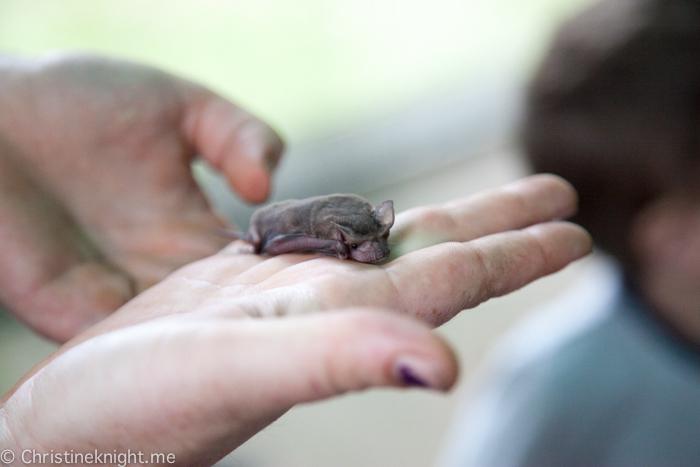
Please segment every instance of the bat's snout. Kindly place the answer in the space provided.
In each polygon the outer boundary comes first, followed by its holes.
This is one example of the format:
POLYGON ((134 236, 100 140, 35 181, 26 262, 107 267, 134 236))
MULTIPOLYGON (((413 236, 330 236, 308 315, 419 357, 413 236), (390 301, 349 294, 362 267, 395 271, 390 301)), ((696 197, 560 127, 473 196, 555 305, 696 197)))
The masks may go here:
POLYGON ((376 257, 376 259, 372 262, 377 262, 382 260, 388 257, 390 253, 390 249, 387 247, 381 247, 378 251, 376 257))

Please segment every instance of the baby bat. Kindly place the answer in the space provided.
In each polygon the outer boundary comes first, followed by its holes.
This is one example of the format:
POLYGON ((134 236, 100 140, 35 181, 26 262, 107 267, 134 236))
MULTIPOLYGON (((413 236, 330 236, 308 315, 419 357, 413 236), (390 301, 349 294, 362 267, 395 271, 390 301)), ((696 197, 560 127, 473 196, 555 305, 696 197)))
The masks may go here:
POLYGON ((394 221, 393 201, 387 200, 374 207, 359 195, 335 194, 299 200, 291 200, 275 203, 257 210, 251 218, 251 225, 247 235, 233 234, 253 245, 255 253, 274 255, 289 253, 318 253, 365 263, 375 263, 387 257, 390 251, 387 240, 394 221))

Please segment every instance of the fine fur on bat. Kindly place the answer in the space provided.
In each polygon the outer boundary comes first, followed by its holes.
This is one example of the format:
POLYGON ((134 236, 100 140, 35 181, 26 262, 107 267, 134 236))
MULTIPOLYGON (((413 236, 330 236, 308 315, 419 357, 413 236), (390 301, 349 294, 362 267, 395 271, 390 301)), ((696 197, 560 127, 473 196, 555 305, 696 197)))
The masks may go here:
POLYGON ((227 234, 241 239, 253 245, 255 253, 260 254, 277 255, 287 253, 317 253, 365 263, 375 263, 389 256, 388 235, 394 221, 393 201, 387 200, 374 207, 366 200, 360 196, 348 194, 335 194, 298 200, 289 200, 272 204, 259 209, 252 215, 250 228, 246 234, 233 232, 227 234))

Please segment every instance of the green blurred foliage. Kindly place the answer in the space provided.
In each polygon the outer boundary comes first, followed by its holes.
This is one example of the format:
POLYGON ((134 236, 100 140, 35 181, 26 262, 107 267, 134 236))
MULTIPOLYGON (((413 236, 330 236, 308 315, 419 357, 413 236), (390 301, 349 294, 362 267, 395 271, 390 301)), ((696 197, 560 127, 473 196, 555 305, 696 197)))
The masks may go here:
POLYGON ((272 123, 292 141, 313 138, 401 108, 489 76, 527 73, 536 61, 556 23, 591 1, 585 0, 191 0, 0 0, 0 49, 12 53, 32 55, 59 48, 91 51, 143 61, 201 82, 231 98, 272 123))

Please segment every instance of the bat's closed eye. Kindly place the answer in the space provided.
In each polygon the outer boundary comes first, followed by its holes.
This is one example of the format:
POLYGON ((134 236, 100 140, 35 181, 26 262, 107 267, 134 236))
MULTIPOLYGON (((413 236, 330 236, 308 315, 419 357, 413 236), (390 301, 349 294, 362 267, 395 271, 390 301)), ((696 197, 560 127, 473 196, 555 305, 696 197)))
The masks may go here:
POLYGON ((356 249, 358 248, 358 245, 356 244, 351 244, 351 246, 350 244, 351 248, 356 249))

